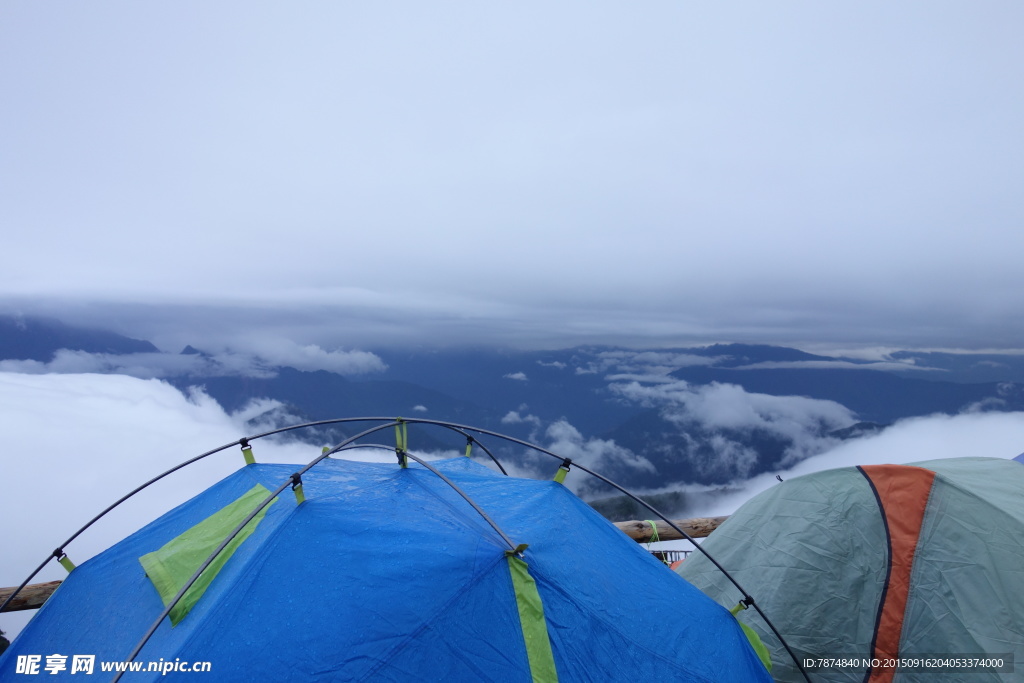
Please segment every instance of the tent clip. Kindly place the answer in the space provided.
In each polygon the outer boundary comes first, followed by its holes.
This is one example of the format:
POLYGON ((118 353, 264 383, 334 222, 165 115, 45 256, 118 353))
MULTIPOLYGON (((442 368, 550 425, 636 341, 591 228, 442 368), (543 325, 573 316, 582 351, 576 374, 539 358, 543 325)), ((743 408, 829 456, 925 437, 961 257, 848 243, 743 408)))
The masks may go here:
POLYGON ((564 483, 565 478, 571 467, 572 462, 571 458, 564 458, 555 475, 554 481, 561 484, 564 483))
POLYGON ((754 601, 753 597, 747 595, 739 601, 735 607, 730 610, 730 613, 735 617, 740 611, 745 610, 754 605, 754 601))
POLYGON ((243 437, 238 441, 241 448, 246 464, 250 465, 255 463, 255 461, 250 444, 248 439, 243 437))
POLYGON ((505 551, 505 556, 514 556, 523 559, 523 553, 529 544, 521 543, 512 550, 505 551))
POLYGON ((53 551, 53 555, 64 568, 70 573, 76 566, 65 553, 62 548, 58 548, 53 551))
POLYGON ((306 500, 303 491, 301 475, 297 472, 291 475, 292 490, 297 500, 297 504, 301 504, 306 500))
POLYGON ((736 606, 729 610, 729 613, 734 616, 745 609, 754 605, 754 598, 748 595, 738 602, 737 601, 736 606))
POLYGON ((407 424, 403 418, 397 417, 395 420, 395 430, 396 444, 395 451, 400 468, 408 468, 408 459, 406 455, 408 439, 407 432, 407 424))
POLYGON ((471 457, 472 447, 475 440, 472 436, 467 435, 466 447, 464 456, 468 458, 471 457))

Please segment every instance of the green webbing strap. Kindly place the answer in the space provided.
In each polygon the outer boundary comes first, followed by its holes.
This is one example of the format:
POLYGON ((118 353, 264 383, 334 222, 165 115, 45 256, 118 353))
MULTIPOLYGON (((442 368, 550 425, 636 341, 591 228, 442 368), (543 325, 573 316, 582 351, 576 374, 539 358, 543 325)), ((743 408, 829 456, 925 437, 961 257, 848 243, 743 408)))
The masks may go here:
POLYGON ((565 458, 556 472, 554 479, 555 483, 563 484, 571 465, 571 459, 565 458))
POLYGON ((323 446, 321 451, 321 455, 326 454, 330 449, 330 447, 328 446, 323 446))
POLYGON ((306 500, 304 495, 301 477, 298 473, 292 474, 292 489, 297 501, 297 505, 301 505, 306 500))
MULTIPOLYGON (((223 541, 270 493, 264 486, 258 484, 240 497, 169 541, 159 549, 142 556, 139 560, 165 605, 169 604, 181 588, 206 559, 223 541)), ((170 613, 171 625, 177 625, 200 599, 216 576, 238 548, 255 530, 271 507, 277 503, 277 498, 262 509, 224 549, 192 585, 170 613)))
POLYGON ((253 455, 248 439, 244 438, 239 441, 241 447, 244 458, 247 465, 251 465, 255 463, 255 459, 253 455))
MULTIPOLYGON (((772 668, 771 656, 769 651, 762 641, 758 634, 750 627, 737 618, 737 622, 755 652, 766 669, 770 672, 772 668)), ((735 618, 741 610, 746 610, 748 607, 747 602, 741 601, 729 611, 735 618)))
POLYGON ((405 456, 408 441, 407 432, 407 425, 401 417, 396 418, 395 432, 396 438, 396 454, 398 457, 401 468, 407 468, 408 460, 405 456))
POLYGON ((527 564, 512 552, 506 552, 507 559, 518 609, 519 617, 533 683, 557 683, 558 679, 542 604, 535 581, 529 573, 527 564))
POLYGON ((468 437, 464 456, 468 458, 472 456, 471 455, 473 441, 473 437, 468 437))
POLYGON ((71 573, 76 567, 76 566, 65 553, 58 557, 58 562, 65 568, 68 573, 71 573))
MULTIPOLYGON (((649 553, 650 551, 650 544, 660 542, 660 538, 656 521, 652 520, 644 520, 651 526, 652 530, 651 536, 647 542, 647 547, 649 553)), ((665 559, 663 554, 659 559, 666 565, 672 564, 665 559)))

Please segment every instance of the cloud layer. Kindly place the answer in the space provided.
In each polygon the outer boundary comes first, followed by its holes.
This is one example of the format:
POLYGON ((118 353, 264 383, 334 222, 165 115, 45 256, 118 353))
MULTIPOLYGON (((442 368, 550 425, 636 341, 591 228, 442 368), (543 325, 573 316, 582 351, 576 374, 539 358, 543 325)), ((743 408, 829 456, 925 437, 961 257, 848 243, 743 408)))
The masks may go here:
MULTIPOLYGON (((1024 208, 1017 195, 1024 166, 1024 98, 1019 87, 1024 10, 1016 1, 992 0, 983 11, 958 2, 826 4, 800 0, 787 8, 746 0, 729 9, 656 0, 640 11, 614 2, 467 6, 449 1, 401 9, 326 2, 296 13, 280 5, 186 0, 168 5, 54 7, 32 2, 7 7, 0 28, 5 163, 0 168, 0 224, 16 227, 5 236, 0 298, 19 306, 130 326, 139 337, 197 343, 289 327, 292 338, 324 348, 364 343, 489 342, 531 345, 668 340, 848 341, 860 344, 1004 346, 1022 338, 1024 208), (183 331, 199 328, 206 338, 182 340, 183 331)), ((333 363, 317 353, 291 352, 294 362, 333 363)))
MULTIPOLYGON (((656 468, 648 459, 618 445, 614 441, 595 438, 585 438, 578 430, 565 420, 560 420, 549 425, 545 431, 548 450, 606 476, 625 471, 654 473, 656 468)), ((578 474, 566 480, 565 484, 581 495, 598 490, 606 490, 602 484, 588 475, 578 474)))
POLYGON ((829 436, 829 432, 852 425, 856 421, 852 412, 838 403, 795 396, 774 396, 746 392, 741 386, 717 383, 692 387, 682 382, 645 387, 634 383, 612 385, 612 390, 630 399, 658 407, 660 417, 676 431, 668 434, 662 448, 668 461, 686 461, 693 478, 699 481, 726 481, 744 478, 774 461, 789 464, 819 453, 837 444, 839 439, 829 436))
POLYGON ((964 457, 990 457, 1012 459, 1024 451, 1024 412, 927 416, 903 420, 877 434, 842 443, 827 451, 799 462, 791 468, 763 474, 741 484, 737 491, 708 505, 706 515, 729 514, 751 497, 777 483, 776 473, 786 479, 832 468, 876 464, 904 464, 927 460, 964 457))
POLYGON ((0 360, 0 372, 35 374, 57 373, 72 374, 90 373, 126 375, 143 379, 178 377, 213 377, 222 376, 271 377, 276 374, 276 367, 285 366, 306 371, 324 370, 343 375, 363 374, 383 371, 387 365, 374 353, 363 351, 327 351, 316 345, 302 345, 286 341, 257 343, 258 353, 225 349, 213 354, 134 353, 126 354, 89 353, 84 351, 61 349, 56 352, 53 359, 47 362, 28 360, 0 360))

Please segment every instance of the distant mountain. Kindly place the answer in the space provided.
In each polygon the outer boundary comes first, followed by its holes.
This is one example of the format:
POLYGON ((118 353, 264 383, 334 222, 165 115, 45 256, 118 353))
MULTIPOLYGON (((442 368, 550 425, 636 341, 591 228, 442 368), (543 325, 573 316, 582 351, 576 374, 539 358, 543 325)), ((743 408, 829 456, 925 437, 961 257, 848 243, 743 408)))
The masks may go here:
POLYGON ((891 354, 892 359, 921 366, 940 369, 939 374, 944 381, 972 383, 1024 382, 1024 354, 1016 353, 959 353, 937 352, 898 351, 891 354))
MULTIPOLYGON (((274 377, 262 378, 232 376, 200 378, 190 377, 172 379, 172 383, 181 388, 199 385, 228 411, 236 411, 254 399, 271 398, 286 404, 290 414, 304 421, 316 421, 344 417, 435 417, 480 427, 498 426, 494 416, 470 402, 453 398, 440 392, 407 382, 383 380, 353 381, 334 373, 323 371, 307 372, 282 367, 274 377)), ((464 445, 460 437, 444 438, 443 432, 431 430, 429 438, 409 439, 416 447, 428 450, 464 445)), ((393 435, 385 433, 380 436, 385 442, 393 443, 393 435)), ((353 433, 352 429, 339 428, 332 433, 353 433)), ((426 434, 425 429, 414 433, 426 434)))
MULTIPOLYGON (((600 433, 641 409, 625 404, 609 392, 607 381, 601 373, 578 373, 577 369, 592 363, 595 354, 610 350, 603 347, 582 347, 555 351, 520 351, 485 349, 464 349, 396 352, 380 352, 389 369, 376 377, 400 380, 431 388, 473 403, 498 419, 491 423, 512 435, 525 437, 531 432, 530 423, 499 422, 510 412, 521 413, 523 418, 533 414, 546 422, 564 418, 586 434, 600 433)), ((376 380, 362 379, 357 382, 376 380)))
POLYGON ((715 364, 724 367, 731 367, 768 362, 825 361, 836 360, 833 358, 811 354, 793 348, 765 345, 737 344, 715 344, 703 347, 681 349, 680 351, 699 356, 706 356, 721 359, 715 364))
POLYGON ((51 361, 57 350, 65 349, 95 353, 122 354, 160 352, 152 343, 127 337, 110 331, 71 326, 54 319, 31 317, 0 316, 0 359, 33 360, 43 362, 51 361))
MULTIPOLYGON (((273 399, 284 405, 274 417, 283 423, 363 416, 426 418, 466 424, 549 446, 556 442, 571 457, 600 463, 602 472, 626 486, 656 489, 682 482, 720 485, 783 466, 836 445, 839 441, 869 435, 902 418, 967 410, 1024 410, 1024 355, 897 352, 885 363, 817 355, 786 347, 749 344, 716 344, 711 346, 656 349, 587 346, 551 351, 524 351, 488 348, 377 350, 387 370, 356 376, 275 366, 259 359, 225 362, 190 345, 180 352, 195 359, 159 363, 163 373, 179 372, 167 380, 181 389, 199 385, 228 411, 237 411, 256 399, 273 399)), ((107 354, 159 353, 151 343, 104 331, 73 327, 51 319, 0 317, 0 359, 50 360, 59 348, 107 354)), ((462 448, 463 436, 425 427, 409 430, 412 447, 424 450, 462 448)), ((350 425, 307 432, 304 439, 333 444, 358 430, 350 425)), ((531 466, 521 447, 485 442, 523 467, 531 466)), ((134 358, 131 364, 108 364, 112 368, 139 369, 134 358)), ((393 436, 382 432, 377 443, 393 443, 393 436)), ((549 461, 537 471, 551 475, 549 461)))

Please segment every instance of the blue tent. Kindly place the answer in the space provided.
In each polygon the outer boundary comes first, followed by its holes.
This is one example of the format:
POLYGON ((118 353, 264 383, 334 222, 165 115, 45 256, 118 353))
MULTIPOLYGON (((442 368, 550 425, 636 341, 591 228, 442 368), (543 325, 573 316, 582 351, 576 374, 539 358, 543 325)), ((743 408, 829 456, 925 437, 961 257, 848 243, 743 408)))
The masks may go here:
MULTIPOLYGON (((559 483, 505 477, 464 457, 431 463, 474 501, 510 540, 528 546, 517 556, 493 526, 438 475, 413 462, 406 468, 328 458, 303 475, 304 502, 283 494, 259 514, 162 623, 135 661, 175 667, 174 680, 235 681, 489 681, 771 681, 732 615, 658 562, 559 483), (180 669, 208 661, 210 672, 189 673, 180 669)), ((74 681, 83 677, 71 671, 74 655, 95 655, 95 676, 103 662, 123 660, 181 586, 213 548, 296 469, 292 465, 250 464, 75 569, 0 659, 0 678, 14 672, 18 656, 41 655, 40 674, 50 654, 67 656, 67 668, 56 671, 74 681)), ((160 672, 125 674, 125 681, 163 680, 160 672)))

